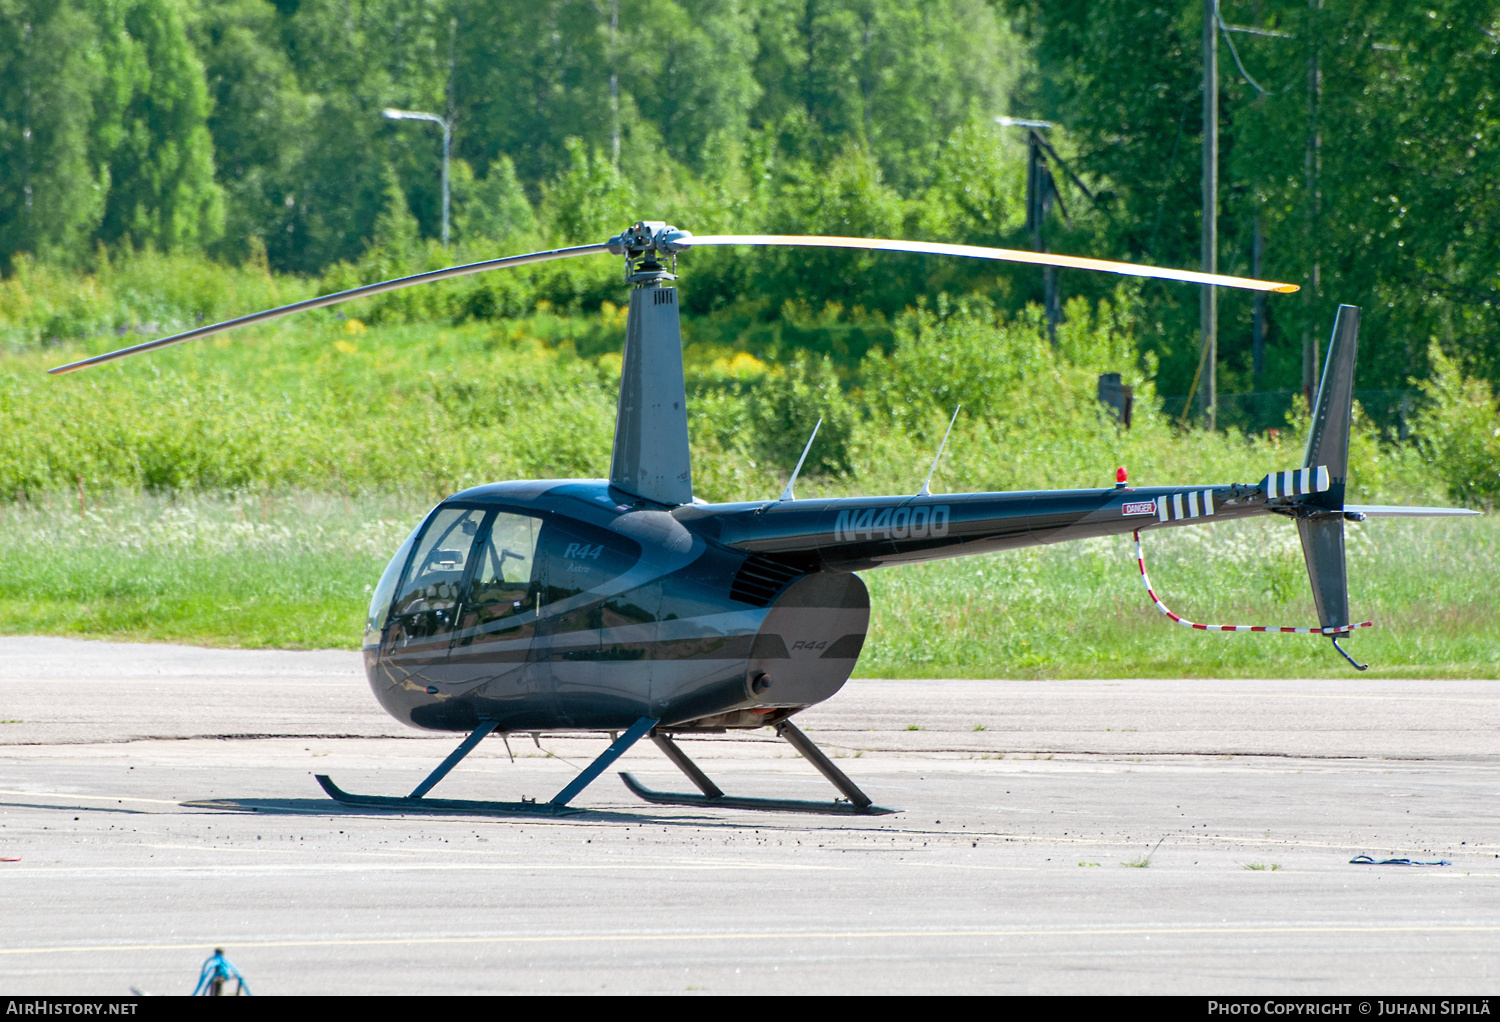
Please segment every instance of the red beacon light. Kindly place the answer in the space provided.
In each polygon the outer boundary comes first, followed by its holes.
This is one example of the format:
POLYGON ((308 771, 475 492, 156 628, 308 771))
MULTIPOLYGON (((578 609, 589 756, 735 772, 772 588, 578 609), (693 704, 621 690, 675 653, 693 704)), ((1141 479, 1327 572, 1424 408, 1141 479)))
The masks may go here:
POLYGON ((1126 488, 1128 478, 1128 474, 1126 468, 1122 466, 1116 469, 1115 476, 1116 481, 1115 486, 1116 489, 1122 489, 1126 488))

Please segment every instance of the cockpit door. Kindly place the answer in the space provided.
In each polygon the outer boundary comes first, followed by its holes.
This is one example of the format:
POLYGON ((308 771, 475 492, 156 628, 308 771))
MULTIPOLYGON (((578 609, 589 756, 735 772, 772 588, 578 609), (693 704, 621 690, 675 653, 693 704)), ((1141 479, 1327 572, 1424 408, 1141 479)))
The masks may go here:
MULTIPOLYGON (((541 524, 537 517, 502 510, 494 513, 484 530, 467 583, 454 642, 455 652, 474 646, 496 646, 495 653, 508 651, 524 653, 524 646, 535 634, 540 585, 535 568, 535 556, 541 524)), ((524 663, 525 655, 514 658, 524 663)))
POLYGON ((446 676, 482 710, 502 722, 502 728, 524 730, 540 720, 551 727, 557 719, 552 681, 545 662, 539 662, 534 646, 540 585, 537 577, 535 553, 542 524, 540 517, 497 508, 484 526, 465 585, 465 592, 453 638, 446 676))
POLYGON ((577 520, 554 516, 543 526, 537 550, 542 615, 537 628, 537 659, 546 663, 561 717, 574 726, 589 726, 594 719, 616 719, 643 703, 649 690, 650 661, 644 660, 618 662, 602 650, 605 608, 618 593, 618 581, 641 557, 641 546, 630 538, 577 520))

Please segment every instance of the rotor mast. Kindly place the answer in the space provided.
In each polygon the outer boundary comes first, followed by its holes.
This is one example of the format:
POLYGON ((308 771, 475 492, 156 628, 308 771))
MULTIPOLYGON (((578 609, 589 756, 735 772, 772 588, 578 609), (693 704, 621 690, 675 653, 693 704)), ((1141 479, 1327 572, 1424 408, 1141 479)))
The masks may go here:
POLYGON ((690 235, 664 223, 640 221, 608 242, 608 252, 625 258, 625 281, 631 285, 615 434, 609 480, 613 487, 656 503, 673 506, 691 503, 693 498, 680 323, 676 291, 669 283, 677 278, 662 259, 675 266, 675 257, 690 235))

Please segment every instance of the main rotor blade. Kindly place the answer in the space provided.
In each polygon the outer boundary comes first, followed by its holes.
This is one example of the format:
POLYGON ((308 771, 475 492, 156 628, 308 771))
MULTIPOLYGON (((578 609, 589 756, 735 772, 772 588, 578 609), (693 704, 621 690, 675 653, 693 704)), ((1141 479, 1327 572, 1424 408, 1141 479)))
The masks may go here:
POLYGON ((164 347, 297 313, 421 284, 502 268, 519 266, 565 258, 608 252, 608 245, 602 243, 539 252, 484 261, 436 270, 359 287, 244 316, 99 355, 47 370, 49 374, 62 374, 164 347))
POLYGON ((1298 285, 1222 275, 1048 253, 954 244, 898 240, 819 236, 740 235, 684 236, 677 243, 683 246, 784 246, 876 250, 979 258, 1037 265, 1101 271, 1120 274, 1259 291, 1290 293, 1300 290, 1298 285))

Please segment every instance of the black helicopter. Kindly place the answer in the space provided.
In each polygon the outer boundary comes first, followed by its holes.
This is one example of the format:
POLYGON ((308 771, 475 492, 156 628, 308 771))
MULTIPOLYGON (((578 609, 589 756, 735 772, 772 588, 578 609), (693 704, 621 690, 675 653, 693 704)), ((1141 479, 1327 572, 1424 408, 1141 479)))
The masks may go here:
POLYGON ((934 494, 828 499, 796 499, 792 491, 802 461, 778 499, 709 505, 693 494, 675 268, 678 254, 706 245, 779 245, 868 249, 994 259, 1138 275, 1209 285, 1290 293, 1294 285, 1049 254, 897 240, 787 236, 694 236, 663 223, 641 221, 607 242, 498 259, 382 282, 211 325, 54 368, 58 374, 313 308, 475 272, 598 253, 622 257, 630 299, 610 478, 509 482, 473 487, 440 502, 400 546, 375 588, 362 647, 368 678, 380 705, 400 721, 424 729, 469 733, 463 743, 406 798, 352 795, 320 775, 325 792, 347 805, 408 810, 557 814, 635 742, 648 735, 702 794, 658 793, 621 774, 632 793, 658 804, 859 814, 885 814, 791 722, 795 714, 834 695, 851 675, 866 638, 870 604, 859 570, 1029 546, 1273 514, 1293 519, 1299 530, 1321 626, 1307 629, 1337 641, 1351 633, 1344 554, 1344 522, 1378 516, 1468 514, 1456 509, 1351 506, 1344 503, 1359 309, 1339 307, 1301 467, 1269 474, 1258 483, 1128 487, 1054 491, 934 494), (487 735, 565 731, 611 733, 610 747, 549 802, 496 803, 427 799, 426 793, 487 735), (726 796, 685 754, 673 736, 770 726, 832 782, 843 798, 828 802, 726 796))

